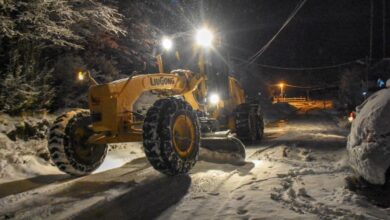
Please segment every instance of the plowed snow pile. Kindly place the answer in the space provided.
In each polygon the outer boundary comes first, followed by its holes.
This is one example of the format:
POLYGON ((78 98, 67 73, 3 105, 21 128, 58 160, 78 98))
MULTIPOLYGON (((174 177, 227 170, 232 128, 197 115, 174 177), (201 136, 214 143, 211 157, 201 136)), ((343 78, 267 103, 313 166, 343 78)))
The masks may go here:
POLYGON ((390 94, 390 89, 383 89, 372 95, 362 104, 357 109, 357 116, 352 125, 351 131, 348 140, 347 148, 349 155, 350 164, 353 169, 366 180, 373 184, 384 184, 386 171, 389 167, 390 163, 390 94))
POLYGON ((291 115, 298 110, 297 109, 287 103, 277 103, 273 104, 268 100, 261 100, 260 104, 263 115, 264 123, 267 124, 271 122, 274 122, 281 119, 284 119, 290 115, 291 115))
POLYGON ((45 138, 45 134, 49 123, 48 119, 29 117, 11 117, 7 115, 0 115, 0 183, 42 175, 55 174, 59 173, 59 171, 49 163, 49 155, 47 149, 47 142, 45 138))

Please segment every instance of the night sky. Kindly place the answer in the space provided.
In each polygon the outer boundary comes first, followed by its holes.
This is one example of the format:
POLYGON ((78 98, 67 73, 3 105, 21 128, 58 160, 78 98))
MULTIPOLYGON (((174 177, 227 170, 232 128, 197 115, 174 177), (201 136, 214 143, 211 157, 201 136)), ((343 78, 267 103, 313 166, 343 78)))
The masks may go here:
MULTIPOLYGON (((299 12, 281 33, 267 50, 256 62, 264 64, 288 67, 306 67, 332 65, 362 58, 369 56, 370 22, 370 0, 308 0, 299 12)), ((241 59, 247 59, 263 46, 277 31, 300 1, 286 0, 243 0, 237 1, 227 0, 225 1, 199 1, 199 7, 205 22, 217 28, 223 36, 224 46, 229 48, 230 54, 241 59)), ((382 8, 382 0, 374 0, 373 58, 382 58, 382 8)), ((390 32, 389 19, 387 19, 387 32, 390 32)), ((387 42, 390 43, 390 33, 387 33, 387 42)), ((390 47, 387 43, 387 57, 390 52, 390 47)), ((390 1, 385 8, 390 9, 390 1)), ((390 11, 386 9, 388 18, 390 11)))
MULTIPOLYGON (((278 31, 290 15, 302 0, 205 0, 201 1, 183 0, 170 0, 168 4, 159 2, 168 14, 173 15, 174 21, 166 19, 166 26, 160 25, 161 29, 169 35, 179 32, 193 33, 196 29, 205 25, 209 27, 220 37, 222 44, 216 49, 225 57, 229 57, 232 65, 230 72, 243 81, 249 81, 254 88, 260 83, 271 85, 283 81, 296 85, 320 87, 331 86, 337 87, 341 76, 347 69, 359 66, 360 71, 365 71, 366 67, 363 62, 355 63, 358 59, 363 61, 370 56, 370 34, 371 2, 373 6, 372 33, 372 66, 384 57, 390 57, 390 2, 381 0, 308 0, 262 55, 255 60, 252 65, 248 65, 248 60, 266 44, 278 31), (386 28, 386 55, 383 54, 383 24, 386 28), (321 68, 346 63, 339 68, 321 68), (282 67, 283 69, 264 67, 263 65, 282 67), (384 23, 382 17, 384 10, 387 18, 384 23), (283 68, 302 68, 305 70, 287 69, 283 68), (312 66, 319 69, 310 69, 312 66)), ((376 78, 379 72, 372 72, 371 78, 376 78)))

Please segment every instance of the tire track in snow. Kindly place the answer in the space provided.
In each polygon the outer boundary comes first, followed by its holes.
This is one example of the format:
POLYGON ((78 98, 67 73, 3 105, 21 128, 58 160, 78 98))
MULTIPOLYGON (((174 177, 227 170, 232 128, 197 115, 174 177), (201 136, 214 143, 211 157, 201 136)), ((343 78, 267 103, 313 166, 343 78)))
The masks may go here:
POLYGON ((102 200, 109 199, 113 196, 117 196, 131 189, 135 185, 145 180, 150 176, 159 176, 147 163, 145 158, 140 158, 133 161, 119 168, 99 173, 70 180, 66 182, 49 184, 32 190, 9 196, 0 199, 0 219, 5 218, 14 217, 19 219, 28 218, 34 216, 47 218, 57 215, 68 216, 79 211, 74 208, 69 208, 79 206, 85 208, 89 207, 102 200))

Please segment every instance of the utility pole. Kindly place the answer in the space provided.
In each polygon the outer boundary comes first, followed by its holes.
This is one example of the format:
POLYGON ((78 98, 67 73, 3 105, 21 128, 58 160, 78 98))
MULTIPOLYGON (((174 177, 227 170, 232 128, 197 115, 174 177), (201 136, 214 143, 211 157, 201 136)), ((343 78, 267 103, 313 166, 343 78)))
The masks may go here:
POLYGON ((386 56, 386 0, 382 0, 382 44, 383 42, 382 47, 382 53, 383 53, 382 55, 384 59, 386 56))
POLYGON ((370 65, 372 61, 372 55, 373 39, 373 26, 374 10, 374 4, 373 0, 371 0, 370 3, 370 34, 369 51, 369 61, 370 65))
POLYGON ((366 56, 366 63, 365 80, 365 87, 369 86, 368 85, 368 77, 370 69, 370 68, 372 61, 372 56, 373 38, 373 27, 374 9, 374 4, 373 0, 370 0, 370 26, 369 46, 369 54, 367 58, 366 56))
POLYGON ((370 66, 370 62, 368 57, 366 57, 366 63, 365 61, 366 65, 365 78, 365 84, 366 84, 365 86, 368 91, 368 77, 370 66))

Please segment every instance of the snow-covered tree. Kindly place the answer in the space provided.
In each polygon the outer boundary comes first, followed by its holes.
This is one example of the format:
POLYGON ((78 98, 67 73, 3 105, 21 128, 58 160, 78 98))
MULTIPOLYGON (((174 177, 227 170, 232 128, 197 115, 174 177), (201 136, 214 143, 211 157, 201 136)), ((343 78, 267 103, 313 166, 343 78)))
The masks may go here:
POLYGON ((114 7, 108 6, 98 1, 90 0, 5 0, 0 2, 0 44, 3 53, 0 57, 0 79, 2 83, 0 103, 0 110, 10 113, 17 113, 21 111, 34 110, 50 107, 54 95, 53 80, 55 83, 57 75, 53 75, 53 71, 56 60, 65 53, 74 54, 83 49, 88 48, 90 41, 102 34, 109 36, 123 35, 127 32, 119 26, 122 17, 114 7))
POLYGON ((121 17, 116 9, 106 6, 97 1, 91 0, 4 0, 0 9, 1 27, 2 31, 0 36, 12 39, 32 41, 41 46, 55 46, 79 48, 84 47, 87 38, 95 35, 96 31, 117 34, 123 34, 126 32, 118 25, 121 21, 121 17))
POLYGON ((0 91, 0 109, 5 112, 10 113, 18 113, 25 109, 27 109, 31 104, 34 95, 38 94, 33 91, 29 91, 30 87, 25 82, 25 77, 21 73, 21 66, 17 66, 14 73, 10 71, 6 73, 4 78, 2 79, 0 91))

